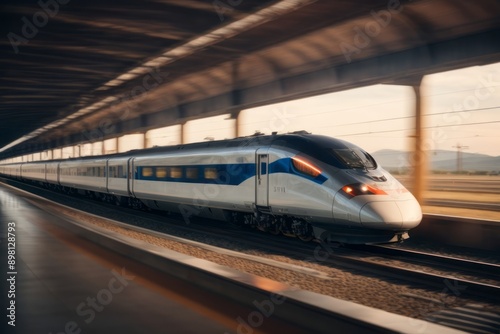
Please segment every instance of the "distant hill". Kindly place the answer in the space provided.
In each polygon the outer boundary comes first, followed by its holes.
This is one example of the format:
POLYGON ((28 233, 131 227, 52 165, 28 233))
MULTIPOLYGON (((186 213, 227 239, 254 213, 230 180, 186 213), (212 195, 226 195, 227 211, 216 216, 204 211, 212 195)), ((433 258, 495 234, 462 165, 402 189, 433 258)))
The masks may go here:
MULTIPOLYGON (((462 171, 475 172, 500 172, 500 156, 495 157, 487 155, 474 153, 462 152, 462 171)), ((410 167, 410 157, 409 153, 404 151, 384 149, 377 151, 372 154, 380 165, 384 168, 391 171, 400 171, 402 172, 410 167)), ((454 172, 457 170, 457 151, 433 150, 427 152, 427 158, 429 161, 429 167, 431 171, 454 172)))

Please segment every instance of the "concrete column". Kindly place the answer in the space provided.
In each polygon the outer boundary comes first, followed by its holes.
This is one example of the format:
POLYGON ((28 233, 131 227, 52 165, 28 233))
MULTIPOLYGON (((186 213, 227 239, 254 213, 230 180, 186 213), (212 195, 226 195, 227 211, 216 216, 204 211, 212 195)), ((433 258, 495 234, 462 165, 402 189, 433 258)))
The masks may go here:
POLYGON ((116 152, 114 153, 119 153, 120 151, 120 144, 119 137, 115 137, 115 146, 116 152))
POLYGON ((138 133, 137 136, 140 140, 138 149, 142 149, 146 148, 146 133, 138 133))
POLYGON ((235 120, 234 125, 234 137, 237 138, 238 138, 240 134, 239 127, 239 117, 241 110, 234 112, 231 114, 231 118, 235 120))
POLYGON ((180 124, 180 143, 181 145, 186 143, 185 132, 185 130, 186 122, 180 124))
POLYGON ((413 169, 413 194, 421 205, 423 204, 423 193, 426 187, 425 181, 427 170, 427 158, 424 149, 423 119, 422 118, 423 114, 422 97, 422 80, 417 84, 413 85, 416 99, 415 112, 415 128, 413 152, 411 161, 413 169))
POLYGON ((147 135, 147 132, 144 132, 143 135, 143 146, 142 148, 144 149, 149 148, 149 143, 147 135))

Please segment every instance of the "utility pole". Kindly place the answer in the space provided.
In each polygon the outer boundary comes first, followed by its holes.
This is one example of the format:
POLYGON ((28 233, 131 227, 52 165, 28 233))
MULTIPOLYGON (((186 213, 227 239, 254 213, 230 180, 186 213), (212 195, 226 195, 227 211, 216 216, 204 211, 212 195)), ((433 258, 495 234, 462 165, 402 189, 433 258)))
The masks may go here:
POLYGON ((462 170, 462 151, 463 149, 467 149, 470 147, 466 146, 460 145, 460 143, 457 143, 457 146, 453 146, 453 148, 457 148, 457 174, 460 174, 462 170))

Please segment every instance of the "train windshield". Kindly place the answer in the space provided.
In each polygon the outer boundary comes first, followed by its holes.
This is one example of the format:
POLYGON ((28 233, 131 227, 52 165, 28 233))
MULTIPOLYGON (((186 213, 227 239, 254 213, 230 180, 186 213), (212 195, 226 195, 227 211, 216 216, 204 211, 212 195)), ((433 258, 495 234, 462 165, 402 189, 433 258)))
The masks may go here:
POLYGON ((375 169, 377 166, 375 160, 366 152, 358 148, 350 148, 348 149, 333 149, 332 151, 335 157, 342 162, 345 166, 349 168, 362 169, 375 169))

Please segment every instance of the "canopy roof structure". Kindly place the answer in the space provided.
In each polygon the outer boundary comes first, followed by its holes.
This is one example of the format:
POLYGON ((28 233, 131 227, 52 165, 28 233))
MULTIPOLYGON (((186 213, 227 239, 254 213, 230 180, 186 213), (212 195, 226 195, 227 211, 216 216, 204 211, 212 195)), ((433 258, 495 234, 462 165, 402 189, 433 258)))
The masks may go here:
POLYGON ((68 144, 73 144, 185 122, 190 119, 235 112, 247 107, 381 82, 412 83, 424 74, 500 61, 500 3, 496 0, 459 1, 451 0, 365 0, 359 1, 293 0, 238 0, 126 0, 117 2, 105 0, 70 1, 65 0, 16 1, 8 0, 1 3, 0 19, 2 30, 0 49, 0 159, 68 144), (113 125, 112 131, 102 131, 98 138, 89 138, 87 134, 97 128, 113 125))

